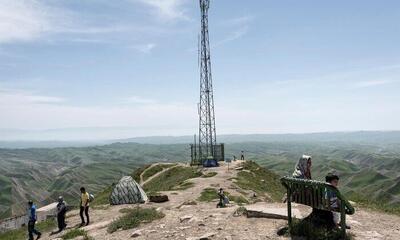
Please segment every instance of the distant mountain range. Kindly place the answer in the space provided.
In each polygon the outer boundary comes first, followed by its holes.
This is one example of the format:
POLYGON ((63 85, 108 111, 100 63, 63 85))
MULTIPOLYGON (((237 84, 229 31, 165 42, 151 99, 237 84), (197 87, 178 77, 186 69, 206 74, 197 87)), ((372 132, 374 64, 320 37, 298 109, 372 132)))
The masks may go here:
MULTIPOLYGON (((222 143, 258 142, 344 142, 367 143, 381 144, 400 143, 400 131, 358 131, 354 132, 330 132, 316 133, 294 134, 240 134, 218 135, 218 141, 222 143)), ((194 136, 155 136, 102 140, 71 140, 65 141, 61 140, 29 140, 32 136, 27 138, 28 140, 16 140, 15 137, 11 137, 12 133, 17 133, 23 130, 10 130, 0 129, 0 148, 43 148, 66 147, 80 147, 102 145, 110 144, 117 142, 126 143, 130 142, 134 143, 151 144, 188 144, 194 142, 194 136), (3 140, 5 139, 13 139, 15 140, 3 140)), ((54 133, 60 134, 57 130, 49 130, 44 132, 42 137, 45 139, 54 133)), ((41 132, 35 132, 35 134, 41 134, 41 132)), ((89 131, 95 130, 96 128, 89 131)))

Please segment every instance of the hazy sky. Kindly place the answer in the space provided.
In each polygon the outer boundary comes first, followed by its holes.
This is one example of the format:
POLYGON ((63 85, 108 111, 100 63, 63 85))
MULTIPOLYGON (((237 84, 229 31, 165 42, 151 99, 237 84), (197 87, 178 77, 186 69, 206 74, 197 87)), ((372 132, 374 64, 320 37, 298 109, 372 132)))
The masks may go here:
MULTIPOLYGON (((33 130, 66 128, 107 127, 107 137, 120 137, 121 129, 130 128, 130 136, 191 134, 196 132, 199 79, 197 48, 199 26, 199 2, 194 0, 0 0, 0 128, 33 130)), ((361 130, 399 130, 400 124, 400 0, 351 0, 322 1, 308 0, 259 0, 247 1, 213 0, 210 11, 210 33, 215 96, 217 132, 222 133, 284 133, 361 130)))

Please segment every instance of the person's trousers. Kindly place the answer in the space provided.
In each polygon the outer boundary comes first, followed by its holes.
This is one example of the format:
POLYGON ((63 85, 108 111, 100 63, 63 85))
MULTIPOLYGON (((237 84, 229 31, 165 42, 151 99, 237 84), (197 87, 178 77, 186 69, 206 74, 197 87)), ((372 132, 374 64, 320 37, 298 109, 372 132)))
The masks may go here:
POLYGON ((81 223, 85 223, 85 221, 83 213, 85 213, 87 220, 86 222, 88 225, 89 221, 89 206, 86 207, 82 206, 81 205, 80 210, 81 223))
POLYGON ((241 156, 241 160, 244 160, 244 156, 241 156))
POLYGON ((41 235, 41 233, 35 229, 35 221, 29 221, 28 224, 28 230, 29 240, 34 240, 33 234, 37 235, 41 235))
POLYGON ((65 213, 61 213, 57 215, 57 219, 59 231, 61 231, 66 227, 65 220, 65 213))

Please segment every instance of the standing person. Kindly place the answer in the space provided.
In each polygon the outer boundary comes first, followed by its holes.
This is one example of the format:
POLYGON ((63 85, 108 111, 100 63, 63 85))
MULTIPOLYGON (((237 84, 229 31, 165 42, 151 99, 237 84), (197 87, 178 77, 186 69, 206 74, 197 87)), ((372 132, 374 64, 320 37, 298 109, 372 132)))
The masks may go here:
POLYGON ((241 160, 245 160, 244 155, 244 151, 241 151, 241 160))
POLYGON ((90 220, 89 219, 89 200, 90 198, 89 193, 87 193, 85 188, 83 187, 80 188, 81 195, 80 208, 81 226, 84 226, 85 224, 85 220, 83 214, 84 212, 85 214, 87 219, 86 224, 86 226, 89 225, 90 220))
POLYGON ((62 196, 60 196, 58 200, 57 209, 57 220, 58 224, 59 232, 63 231, 66 227, 65 220, 65 216, 67 211, 66 202, 64 201, 62 196))
POLYGON ((311 172, 312 160, 311 156, 303 155, 298 161, 295 167, 295 169, 292 175, 293 178, 309 179, 313 179, 311 177, 311 172))
POLYGON ((33 240, 33 234, 37 235, 37 239, 41 238, 42 233, 35 229, 35 225, 37 220, 36 210, 36 206, 34 205, 32 200, 29 200, 28 203, 28 230, 29 240, 33 240))

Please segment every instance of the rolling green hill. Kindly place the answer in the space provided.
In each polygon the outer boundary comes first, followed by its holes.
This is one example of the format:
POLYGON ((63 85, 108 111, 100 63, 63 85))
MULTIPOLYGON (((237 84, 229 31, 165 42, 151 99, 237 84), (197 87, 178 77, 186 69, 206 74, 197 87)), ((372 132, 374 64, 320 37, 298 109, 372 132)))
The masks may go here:
MULTIPOLYGON (((189 161, 190 151, 188 144, 171 144, 159 145, 128 143, 117 143, 103 146, 71 148, 0 149, 0 218, 24 212, 25 202, 29 199, 33 199, 43 205, 55 200, 59 195, 63 195, 69 203, 76 203, 79 195, 79 186, 86 186, 91 193, 101 192, 104 188, 117 181, 121 176, 130 174, 136 168, 155 162, 180 162, 189 161)), ((341 190, 354 200, 378 206, 385 209, 392 208, 400 208, 400 144, 392 143, 383 144, 344 142, 345 141, 323 142, 278 141, 274 142, 250 142, 230 143, 226 145, 226 158, 239 157, 241 149, 245 151, 246 159, 252 160, 282 176, 291 174, 298 158, 303 154, 313 155, 313 178, 323 180, 325 175, 330 172, 336 172, 341 176, 340 186, 341 190)))
POLYGON ((131 173, 133 169, 148 163, 157 162, 165 162, 184 161, 186 158, 185 154, 187 146, 181 145, 164 145, 160 146, 137 144, 132 143, 128 144, 115 143, 110 145, 102 146, 75 148, 33 149, 0 149, 0 218, 23 213, 28 199, 32 199, 42 205, 49 203, 57 199, 59 195, 63 195, 69 203, 76 203, 79 196, 79 187, 84 186, 92 193, 96 193, 117 180, 122 176, 131 173))

